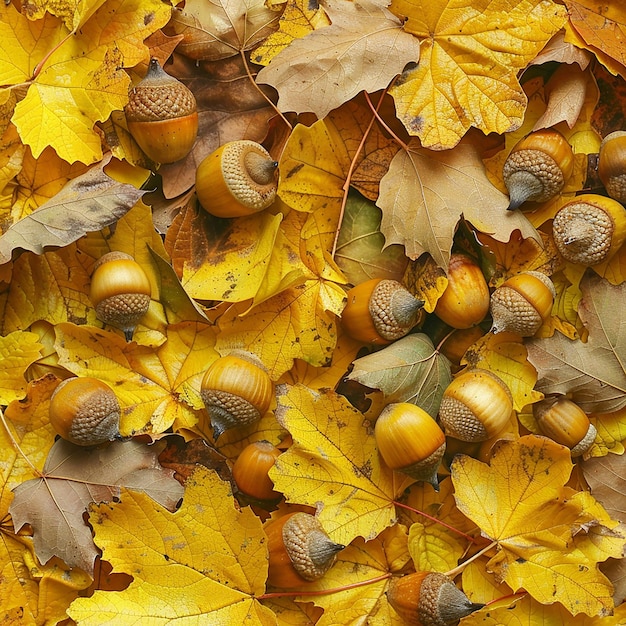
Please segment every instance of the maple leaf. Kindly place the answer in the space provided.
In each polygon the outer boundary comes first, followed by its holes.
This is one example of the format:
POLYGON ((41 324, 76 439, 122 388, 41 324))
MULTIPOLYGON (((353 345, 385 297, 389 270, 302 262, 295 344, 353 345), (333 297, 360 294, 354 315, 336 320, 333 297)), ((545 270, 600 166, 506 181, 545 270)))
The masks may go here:
POLYGON ((23 397, 26 387, 26 382, 24 374, 28 366, 41 356, 42 344, 39 343, 37 334, 28 332, 15 332, 0 338, 0 405, 7 405, 12 401, 23 397))
POLYGON ((133 580, 127 589, 116 593, 97 590, 91 598, 81 598, 73 602, 68 612, 73 619, 85 624, 102 623, 103 619, 115 620, 120 624, 149 620, 151 624, 166 624, 183 619, 197 622, 201 615, 213 623, 247 623, 268 626, 276 623, 275 617, 254 598, 264 592, 267 573, 267 555, 266 540, 260 521, 249 509, 237 510, 227 484, 221 481, 213 471, 201 467, 187 480, 182 506, 172 514, 141 493, 124 491, 120 503, 94 506, 90 518, 95 531, 95 541, 115 570, 132 574, 133 580))
POLYGON ((362 416, 344 398, 329 390, 313 391, 301 385, 281 387, 278 391, 277 419, 292 435, 294 444, 278 458, 270 474, 277 490, 281 491, 288 501, 301 503, 318 508, 318 518, 334 542, 348 545, 357 535, 370 540, 394 522, 395 514, 393 500, 411 479, 401 477, 381 463, 374 440, 362 416))
POLYGON ((419 137, 423 146, 438 150, 454 147, 472 125, 486 133, 491 132, 504 133, 515 129, 522 124, 526 98, 517 80, 516 71, 528 64, 554 34, 566 23, 565 9, 548 0, 517 0, 487 1, 460 8, 453 2, 432 3, 419 0, 393 0, 390 6, 392 12, 407 19, 404 28, 421 39, 421 58, 417 68, 406 71, 390 91, 396 103, 399 118, 411 134, 419 137))
POLYGON ((403 31, 401 22, 382 4, 373 0, 360 0, 356 3, 343 0, 328 0, 322 4, 331 21, 331 25, 311 31, 301 39, 297 39, 271 59, 268 65, 258 73, 257 82, 273 85, 279 93, 278 107, 283 111, 314 112, 320 120, 330 112, 362 91, 372 92, 385 88, 398 73, 409 63, 418 61, 420 54, 420 45, 416 38, 403 31))
POLYGON ((388 244, 395 243, 404 244, 408 258, 415 259, 427 251, 441 268, 447 268, 453 239, 457 223, 462 216, 481 232, 488 233, 497 240, 507 241, 512 231, 518 229, 524 237, 539 237, 522 212, 505 211, 508 199, 490 183, 485 174, 477 146, 466 142, 451 151, 436 153, 410 144, 409 149, 398 152, 392 161, 388 173, 381 179, 380 194, 377 204, 383 211, 381 230, 388 244))
POLYGON ((609 615, 613 607, 610 583, 596 565, 612 555, 621 555, 626 539, 617 528, 618 524, 588 493, 572 491, 564 486, 573 467, 568 449, 542 437, 527 435, 515 441, 502 443, 497 446, 488 465, 464 455, 456 456, 451 465, 457 507, 477 524, 485 536, 497 542, 499 550, 487 565, 514 590, 522 588, 544 605, 559 602, 573 614, 609 615))
POLYGON ((383 349, 355 360, 353 371, 348 375, 348 380, 355 380, 368 387, 382 390, 386 403, 399 402, 412 402, 436 418, 443 393, 452 379, 449 361, 435 349, 430 338, 422 333, 414 333, 398 340, 383 349))
POLYGON ((42 478, 24 481, 14 489, 15 496, 9 510, 17 531, 27 522, 33 528, 35 549, 38 559, 44 563, 54 556, 58 556, 71 567, 79 567, 89 573, 93 573, 93 564, 98 552, 93 544, 91 530, 83 523, 82 515, 91 502, 110 501, 119 496, 121 486, 142 491, 167 508, 174 509, 184 490, 173 477, 173 472, 161 468, 157 460, 159 445, 151 448, 134 440, 114 442, 103 448, 87 449, 59 439, 51 449, 44 465, 42 478))
POLYGON ((614 312, 626 308, 626 289, 623 284, 616 287, 594 274, 587 274, 581 284, 583 297, 579 305, 579 313, 589 332, 587 343, 569 339, 557 332, 552 337, 533 339, 527 342, 528 358, 539 374, 536 389, 546 395, 553 394, 568 395, 587 412, 605 413, 617 410, 626 406, 626 372, 623 361, 623 319, 614 312))
POLYGON ((121 218, 140 198, 145 193, 130 184, 117 182, 104 172, 104 167, 110 162, 108 157, 100 163, 68 182, 61 191, 31 214, 11 226, 0 238, 0 264, 9 261, 14 250, 19 249, 29 250, 41 254, 47 246, 65 246, 75 241, 87 232, 99 230, 121 218))

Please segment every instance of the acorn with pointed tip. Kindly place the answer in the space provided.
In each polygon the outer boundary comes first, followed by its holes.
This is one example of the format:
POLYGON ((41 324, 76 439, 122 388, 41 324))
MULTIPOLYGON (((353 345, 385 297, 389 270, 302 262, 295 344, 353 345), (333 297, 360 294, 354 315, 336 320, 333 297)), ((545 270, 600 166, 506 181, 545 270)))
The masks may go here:
POLYGON ((121 409, 117 397, 111 388, 105 383, 93 377, 72 377, 61 382, 55 389, 51 397, 49 411, 50 422, 56 432, 64 439, 80 446, 96 446, 120 438, 119 427, 121 409))
POLYGON ((390 580, 389 587, 386 595, 389 603, 408 626, 451 626, 455 624, 462 618, 483 607, 483 604, 472 603, 466 595, 460 590, 447 575, 436 572, 419 571, 400 577, 395 577, 390 580))
POLYGON ((287 588, 296 587, 321 579, 335 562, 338 553, 346 547, 332 541, 315 515, 303 512, 295 512, 265 523, 264 530, 268 538, 269 563, 268 584, 275 587, 287 588))
POLYGON ((128 130, 144 153, 155 163, 171 163, 181 160, 191 151, 196 139, 198 128, 198 116, 195 96, 183 83, 165 72, 156 58, 151 58, 146 76, 129 91, 129 101, 124 109, 128 130))
POLYGON ((141 266, 128 254, 114 250, 104 255, 96 262, 91 279, 90 294, 90 299, 95 309, 98 319, 123 331, 127 341, 131 341, 135 328, 141 319, 148 311, 151 298, 151 286, 148 277, 141 266))
POLYGON ((374 278, 359 284, 347 291, 347 302, 341 316, 343 329, 354 339, 367 343, 385 345, 405 336, 422 320, 424 313, 423 309, 424 301, 414 296, 397 280, 374 278))
POLYGON ((277 189, 277 163, 263 146, 251 140, 238 140, 226 143, 202 160, 196 171, 196 194, 201 206, 210 214, 223 218, 232 218, 250 215, 264 210, 274 202, 277 189))
POLYGON ((558 195, 562 190, 572 174, 574 165, 574 155, 571 147, 566 138, 556 129, 543 129, 529 134, 520 140, 512 149, 503 166, 503 179, 510 196, 509 210, 517 209, 526 201, 544 202, 558 195))

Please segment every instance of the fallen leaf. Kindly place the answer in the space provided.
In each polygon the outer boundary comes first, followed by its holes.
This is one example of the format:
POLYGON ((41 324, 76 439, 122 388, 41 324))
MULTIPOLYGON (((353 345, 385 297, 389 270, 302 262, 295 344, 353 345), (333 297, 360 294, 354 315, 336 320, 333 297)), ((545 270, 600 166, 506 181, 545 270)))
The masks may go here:
POLYGON ((214 472, 201 467, 187 481, 182 506, 173 514, 141 493, 124 491, 119 503, 93 506, 90 519, 95 531, 95 541, 116 571, 130 573, 134 579, 126 590, 118 592, 96 591, 92 597, 75 600, 67 611, 71 618, 85 625, 102 624, 103 619, 114 620, 120 625, 148 621, 152 624, 171 624, 173 620, 230 624, 244 623, 261 626, 277 625, 271 610, 263 607, 255 597, 264 593, 267 571, 267 547, 260 520, 248 509, 238 510, 226 483, 222 482, 214 472))
POLYGON ((44 563, 54 556, 58 556, 71 567, 78 567, 92 574, 94 561, 98 553, 92 539, 91 529, 83 523, 82 515, 91 502, 109 501, 118 497, 122 486, 146 493, 153 499, 169 509, 174 509, 183 492, 181 485, 172 478, 172 472, 161 468, 157 460, 159 446, 149 447, 134 440, 114 442, 105 447, 95 449, 79 447, 60 438, 50 451, 41 478, 23 482, 14 489, 15 496, 9 508, 16 530, 28 523, 33 528, 35 551, 40 561, 44 563))
POLYGON ((144 192, 129 184, 117 182, 103 172, 110 159, 106 159, 98 165, 91 168, 83 174, 69 181, 61 191, 31 214, 10 227, 0 238, 0 263, 5 263, 10 260, 13 252, 18 249, 29 250, 41 255, 47 246, 65 246, 77 240, 87 232, 99 230, 121 218, 140 198, 144 192))
POLYGON ((546 0, 510 0, 496 4, 488 2, 460 7, 454 2, 432 3, 419 0, 393 0, 389 9, 396 15, 407 18, 404 28, 421 40, 421 57, 418 66, 405 72, 390 91, 396 103, 398 115, 410 134, 418 136, 424 147, 439 150, 454 147, 472 125, 486 133, 502 133, 514 130, 522 124, 526 100, 515 73, 527 65, 554 34, 566 23, 566 13, 561 6, 546 0))
POLYGON ((614 312, 626 308, 626 289, 623 284, 616 287, 594 274, 587 274, 581 284, 583 296, 579 306, 579 313, 589 333, 587 342, 569 339, 559 333, 547 338, 531 339, 526 343, 529 360, 538 372, 537 390, 547 395, 554 394, 567 395, 589 413, 606 413, 626 407, 626 372, 623 361, 623 318, 614 312))
POLYGON ((418 406, 435 418, 445 389, 452 379, 449 361, 435 349, 430 338, 422 333, 413 333, 394 342, 387 347, 355 360, 353 370, 348 376, 348 380, 355 380, 369 388, 382 390, 386 403, 401 402, 409 402, 418 406))
POLYGON ((258 73, 257 82, 274 86, 279 94, 278 106, 281 111, 312 112, 321 120, 331 111, 363 91, 372 92, 386 88, 394 77, 401 72, 408 63, 416 63, 420 56, 420 45, 417 39, 403 30, 402 23, 381 3, 374 0, 361 0, 353 2, 342 0, 326 0, 322 5, 331 21, 331 25, 314 30, 303 37, 295 40, 270 60, 269 64, 258 73))
POLYGON ((7 405, 14 400, 20 399, 25 395, 26 385, 25 372, 29 365, 38 359, 41 355, 42 344, 40 344, 38 335, 34 333, 16 331, 0 338, 0 405, 7 405))
POLYGON ((379 198, 376 204, 384 211, 380 230, 385 236, 387 244, 397 243, 404 244, 408 258, 415 259, 425 252, 429 252, 439 267, 447 269, 453 239, 457 223, 462 216, 477 229, 501 241, 507 241, 514 230, 519 230, 523 237, 539 238, 523 213, 507 211, 508 199, 490 183, 486 176, 477 147, 466 142, 456 147, 454 151, 436 152, 410 144, 408 151, 401 150, 393 159, 388 172, 381 180, 379 198))

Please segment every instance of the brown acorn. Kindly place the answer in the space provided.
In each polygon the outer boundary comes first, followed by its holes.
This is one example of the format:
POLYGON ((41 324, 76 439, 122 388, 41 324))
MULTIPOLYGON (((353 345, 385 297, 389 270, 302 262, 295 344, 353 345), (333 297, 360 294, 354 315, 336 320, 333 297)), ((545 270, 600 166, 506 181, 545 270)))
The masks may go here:
POLYGON ((573 172, 574 158, 571 146, 561 133, 553 129, 544 129, 530 133, 519 141, 512 149, 504 164, 503 171, 503 178, 510 195, 509 210, 517 209, 526 201, 544 202, 554 197, 560 193, 573 172))
POLYGON ((281 494, 274 490, 274 485, 268 473, 281 453, 279 449, 271 443, 265 440, 260 440, 247 445, 239 454, 233 465, 232 472, 234 481, 241 492, 258 500, 274 500, 280 498, 281 494))
POLYGON ((164 71, 156 58, 151 58, 146 76, 129 93, 129 101, 124 110, 129 132, 146 155, 155 163, 170 163, 178 161, 187 156, 195 142, 198 129, 198 116, 195 96, 184 84, 164 71))
POLYGON ((397 280, 373 278, 352 288, 347 293, 347 302, 341 317, 343 329, 353 338, 363 342, 381 345, 388 344, 408 334, 422 319, 424 302, 416 298, 397 280))
POLYGON ((387 593, 388 602, 408 626, 451 626, 457 623, 462 618, 483 607, 483 604, 472 603, 469 599, 454 583, 449 577, 443 573, 420 571, 391 579, 387 593))
POLYGON ((63 438, 77 445, 84 446, 95 446, 119 438, 119 425, 121 410, 117 397, 111 388, 106 384, 98 379, 90 377, 74 377, 62 381, 56 388, 51 396, 49 412, 50 423, 58 434, 63 438))
POLYGON ((322 578, 336 561, 337 553, 346 547, 332 541, 317 518, 313 515, 302 512, 288 514, 265 523, 264 530, 268 538, 269 564, 268 585, 285 588, 296 587, 322 578))
POLYGON ((602 140, 599 151, 598 162, 598 175, 605 188, 608 195, 622 204, 626 203, 626 161, 624 157, 626 153, 626 131, 619 130, 609 134, 602 140))
POLYGON ((98 319, 123 331, 127 341, 131 341, 136 326, 148 310, 151 298, 151 286, 148 277, 140 265, 128 254, 114 250, 104 255, 96 262, 91 279, 90 294, 90 299, 95 309, 98 319))

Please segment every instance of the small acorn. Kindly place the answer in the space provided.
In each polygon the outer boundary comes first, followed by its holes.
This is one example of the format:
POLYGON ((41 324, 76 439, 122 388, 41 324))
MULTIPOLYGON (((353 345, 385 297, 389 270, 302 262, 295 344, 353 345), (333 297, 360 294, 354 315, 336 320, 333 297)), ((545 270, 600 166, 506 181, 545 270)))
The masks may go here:
POLYGON ((495 333, 508 331, 516 333, 523 337, 532 337, 550 316, 556 293, 553 283, 544 273, 533 271, 526 271, 509 278, 491 294, 490 309, 492 317, 492 326, 491 331, 495 333))
POLYGON ((626 150, 626 131, 619 131, 610 132, 602 141, 599 150, 598 163, 598 175, 609 196, 621 203, 626 203, 626 160, 623 158, 626 150))
POLYGON ((436 572, 420 571, 391 579, 387 593, 387 598, 389 603, 408 626, 451 626, 455 624, 462 618, 483 607, 483 604, 473 603, 468 598, 454 583, 447 575, 436 572))
POLYGON ((374 435, 379 452, 386 465, 392 469, 402 472, 418 480, 430 483, 437 492, 439 489, 437 471, 446 447, 445 435, 437 423, 426 411, 411 403, 401 402, 387 405, 381 412, 376 421, 374 435))
POLYGON ((479 368, 464 371, 451 381, 444 391, 439 410, 439 418, 443 429, 447 435, 463 441, 472 442, 484 441, 499 433, 510 419, 513 409, 511 392, 503 381, 491 371, 479 368))
POLYGON ((580 456, 586 452, 594 442, 597 434, 596 428, 590 421, 586 413, 576 403, 564 396, 546 398, 533 405, 533 414, 542 433, 557 442, 570 448, 572 457, 580 456))
POLYGON ((437 301, 434 312, 440 319, 453 328, 462 329, 468 328, 480 323, 489 311, 490 295, 488 285, 480 268, 469 256, 459 253, 451 253, 447 277, 448 283, 444 292, 437 301))
POLYGON ((573 172, 574 158, 571 146, 561 133, 553 129, 546 129, 533 132, 520 140, 512 149, 504 164, 503 171, 503 179, 510 196, 509 210, 517 209, 526 201, 544 202, 554 197, 560 193, 573 172))
POLYGON ((61 382, 55 389, 51 397, 49 411, 50 422, 56 432, 64 439, 80 446, 95 446, 119 438, 119 425, 121 410, 119 402, 116 395, 108 385, 98 379, 90 377, 72 377, 61 382))
POLYGON ((265 501, 275 500, 281 497, 280 492, 275 491, 273 482, 268 474, 281 452, 278 448, 268 441, 260 440, 247 445, 239 454, 233 465, 232 476, 239 490, 244 494, 258 500, 265 501))
POLYGON ((626 209, 617 200, 594 194, 583 194, 561 207, 554 217, 553 224, 553 238, 556 246, 560 253, 567 261, 588 266, 596 265, 607 260, 619 250, 626 238, 626 209))
POLYGON ((151 287, 149 279, 140 265, 128 254, 114 250, 104 255, 96 262, 91 280, 90 299, 95 309, 98 319, 123 331, 127 341, 131 341, 136 326, 148 310, 151 298, 151 287))
POLYGON ((195 142, 198 129, 198 117, 196 101, 192 92, 181 82, 164 71, 156 58, 151 58, 145 78, 129 91, 129 101, 124 110, 129 132, 146 155, 155 163, 173 163, 187 156, 195 142))
POLYGON ((257 213, 270 206, 274 201, 277 189, 276 173, 278 164, 261 144, 249 140, 239 140, 226 143, 202 160, 196 171, 196 194, 201 206, 209 213, 220 218, 233 218, 257 213))
POLYGON ((374 278, 359 284, 347 291, 347 303, 342 313, 342 327, 353 338, 362 342, 380 345, 388 344, 408 334, 422 319, 424 301, 417 299, 400 282, 390 279, 374 278))
POLYGON ((274 386, 263 364, 257 356, 249 352, 237 351, 217 359, 209 367, 203 377, 201 384, 201 396, 209 415, 216 440, 225 430, 250 425, 259 420, 268 411, 274 396, 274 386))
POLYGON ((346 547, 332 541, 317 518, 313 515, 303 512, 295 512, 265 523, 264 530, 268 538, 269 563, 268 584, 275 587, 288 588, 297 587, 322 578, 336 561, 337 553, 346 547))

